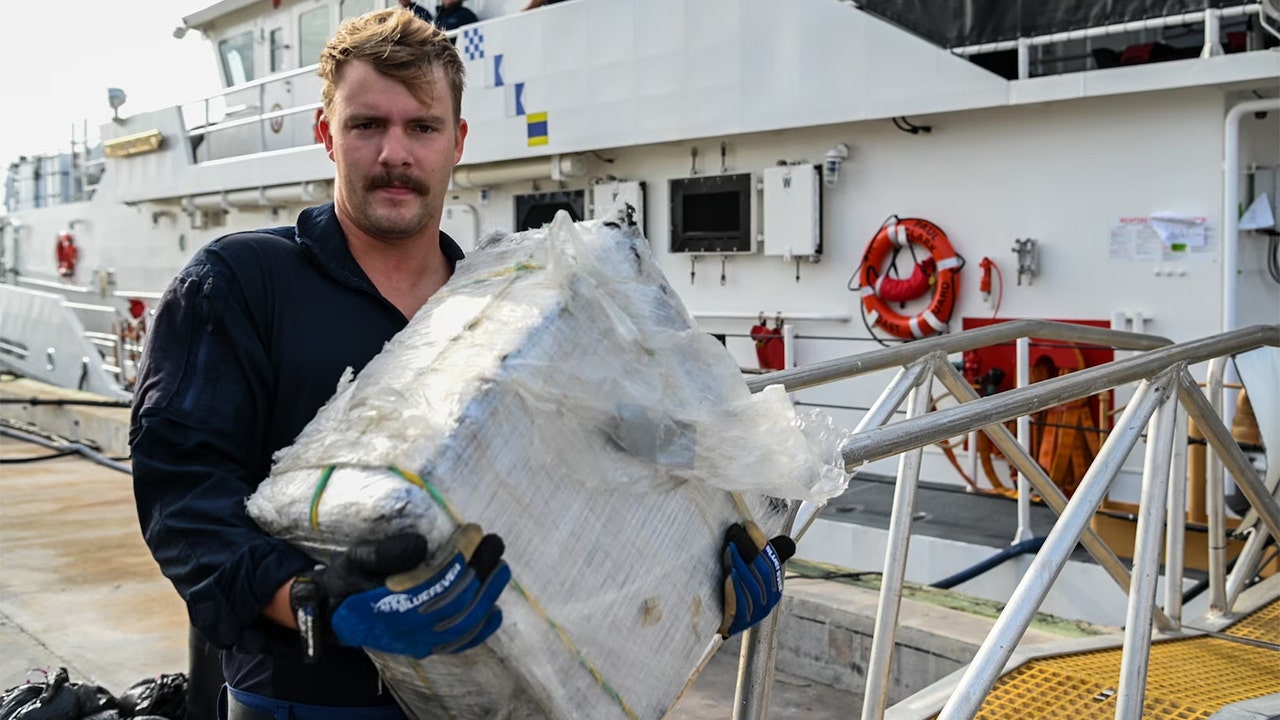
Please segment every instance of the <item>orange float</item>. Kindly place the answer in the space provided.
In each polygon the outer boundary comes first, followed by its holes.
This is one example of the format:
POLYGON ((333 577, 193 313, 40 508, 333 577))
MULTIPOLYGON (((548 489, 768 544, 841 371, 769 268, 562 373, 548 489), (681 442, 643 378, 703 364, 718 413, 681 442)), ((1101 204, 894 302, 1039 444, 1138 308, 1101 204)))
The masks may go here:
POLYGON ((57 271, 61 277, 70 277, 74 276, 78 259, 78 250, 74 243, 74 239, 70 232, 64 231, 59 234, 55 245, 55 256, 57 271))
POLYGON ((959 271, 963 265, 963 259, 956 254, 944 232, 931 222, 919 218, 899 219, 895 215, 885 223, 870 242, 863 256, 858 273, 862 304, 868 320, 890 334, 906 340, 917 339, 945 331, 955 305, 958 288, 959 271), (927 275, 927 286, 932 288, 932 300, 923 311, 911 316, 900 314, 890 307, 890 299, 883 296, 887 285, 908 282, 884 276, 881 268, 890 256, 903 249, 907 249, 909 244, 920 246, 929 252, 929 259, 917 264, 916 272, 927 275))

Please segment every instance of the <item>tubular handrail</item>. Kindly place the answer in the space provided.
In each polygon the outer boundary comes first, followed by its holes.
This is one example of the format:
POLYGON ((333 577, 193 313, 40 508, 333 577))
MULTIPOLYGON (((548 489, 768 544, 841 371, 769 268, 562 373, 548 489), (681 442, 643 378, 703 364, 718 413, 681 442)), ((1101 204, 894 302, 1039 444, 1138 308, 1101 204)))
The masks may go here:
POLYGON ((931 444, 966 432, 970 429, 1008 420, 1071 400, 1089 396, 1120 385, 1146 379, 1179 362, 1193 364, 1265 345, 1280 347, 1280 326, 1259 325, 1152 351, 1096 367, 1074 372, 990 397, 980 403, 972 403, 937 411, 924 418, 900 422, 851 437, 842 448, 847 470, 851 470, 864 463, 899 454, 920 445, 931 444))
POLYGON ((1275 21, 1280 21, 1280 4, 1273 0, 1264 0, 1260 3, 1261 9, 1259 15, 1260 25, 1270 34, 1277 38, 1280 38, 1280 28, 1268 21, 1268 17, 1275 21))
POLYGON ((30 277, 19 275, 16 280, 18 285, 25 285, 54 290, 61 292, 72 292, 84 294, 91 292, 90 288, 86 286, 82 286, 30 277))
POLYGON ((955 353, 1013 341, 1025 337, 1103 346, 1126 350, 1149 350, 1173 344, 1171 340, 1160 336, 1043 320, 1020 319, 954 334, 943 335, 854 355, 761 375, 746 381, 750 391, 757 392, 770 385, 780 384, 789 392, 907 364, 932 352, 955 353))
MULTIPOLYGON (((1225 608, 1226 591, 1224 573, 1226 562, 1226 544, 1224 480, 1224 467, 1210 446, 1205 453, 1205 486, 1208 521, 1207 563, 1209 568, 1209 606, 1211 612, 1222 612, 1225 608)), ((1212 360, 1208 365, 1205 393, 1215 416, 1223 416, 1223 388, 1228 358, 1220 357, 1212 360)))
POLYGON ((310 112, 322 108, 322 103, 317 102, 289 108, 262 113, 256 115, 212 124, 192 129, 187 132, 189 137, 195 137, 223 130, 231 129, 286 116, 310 112))
POLYGON ((1200 23, 1204 22, 1207 14, 1222 18, 1241 17, 1259 13, 1261 5, 1256 3, 1222 8, 1212 8, 1181 13, 1176 15, 1123 22, 1105 26, 1066 31, 1044 35, 984 43, 952 48, 950 52, 964 56, 1017 49, 1020 43, 1026 46, 1040 46, 1093 37, 1200 23))
MULTIPOLYGON (((820 369, 802 368, 757 378, 762 387, 780 379, 790 390, 886 367, 885 357, 914 362, 903 366, 842 449, 849 467, 877 458, 900 455, 898 476, 861 718, 871 720, 883 717, 890 675, 912 511, 912 495, 919 480, 919 451, 925 445, 972 430, 982 430, 1028 478, 1059 517, 997 621, 937 715, 943 720, 973 717, 996 682, 1077 544, 1084 544, 1125 590, 1128 598, 1116 718, 1138 720, 1143 706, 1153 630, 1176 631, 1181 627, 1180 594, 1166 592, 1162 610, 1155 590, 1163 550, 1169 562, 1183 563, 1182 538, 1172 514, 1184 514, 1185 500, 1176 489, 1185 484, 1186 421, 1194 421, 1261 520, 1228 581, 1223 613, 1228 614, 1266 535, 1280 536, 1280 507, 1187 369, 1190 364, 1223 358, 1263 346, 1280 347, 1280 324, 1245 328, 1148 352, 982 399, 946 359, 946 351, 982 345, 972 336, 999 326, 912 344, 912 354, 899 347, 825 363, 820 369), (1003 424, 1006 420, 1137 381, 1139 386, 1069 501, 1003 424), (1145 430, 1146 449, 1132 574, 1124 567, 1088 524, 1145 430), (935 378, 958 398, 960 407, 923 414, 920 402, 935 378), (909 419, 883 426, 909 393, 909 419), (1167 522, 1171 538, 1162 546, 1167 522)), ((776 622, 759 626, 745 637, 734 720, 763 719, 769 679, 776 642, 776 622)), ((1181 567, 1168 569, 1168 581, 1180 586, 1181 567)), ((808 526, 802 508, 792 528, 808 526)), ((986 331, 980 340, 991 341, 992 333, 986 331)), ((1220 564, 1211 573, 1225 574, 1220 564)))
POLYGON ((317 63, 288 71, 283 71, 254 80, 230 86, 210 95, 191 101, 182 105, 193 105, 222 97, 245 90, 304 75, 313 74, 318 70, 320 64, 317 63))

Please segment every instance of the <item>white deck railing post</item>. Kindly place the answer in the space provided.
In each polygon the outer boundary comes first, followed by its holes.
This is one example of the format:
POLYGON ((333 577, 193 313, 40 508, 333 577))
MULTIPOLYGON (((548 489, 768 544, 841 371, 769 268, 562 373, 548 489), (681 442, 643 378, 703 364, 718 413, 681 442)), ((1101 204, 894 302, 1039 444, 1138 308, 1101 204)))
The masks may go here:
POLYGON ((1173 456, 1169 474, 1165 563, 1166 571, 1166 581, 1164 611, 1172 622, 1174 630, 1181 627, 1183 599, 1183 584, 1185 557, 1185 537, 1188 484, 1188 420, 1185 408, 1176 403, 1174 413, 1174 427, 1173 456))
MULTIPOLYGON (((1226 545, 1224 467, 1213 448, 1210 444, 1206 449, 1205 499, 1207 516, 1208 536, 1207 542, 1209 587, 1209 611, 1219 615, 1225 611, 1225 585, 1226 545)), ((1215 417, 1222 417, 1223 401, 1223 383, 1227 357, 1218 357, 1209 362, 1205 392, 1208 396, 1208 402, 1215 417)))
POLYGON ((962 676, 957 688, 938 715, 939 720, 972 719, 991 689, 1069 557, 1157 405, 1164 401, 1172 386, 1143 381, 1092 463, 1067 506, 1019 583, 993 627, 962 676))
MULTIPOLYGON (((1026 473, 1019 471, 1017 478, 1017 489, 1016 510, 1017 524, 1015 535, 1010 544, 1012 545, 1032 538, 1030 523, 1031 494, 1026 473)), ((1030 375, 1030 338, 1022 337, 1016 341, 1016 386, 1020 388, 1029 386, 1031 382, 1030 375)), ((1028 413, 1017 418, 1016 426, 1018 442, 1026 452, 1030 452, 1032 445, 1031 418, 1028 413)))
MULTIPOLYGON (((923 447, 918 447, 900 455, 897 479, 891 511, 888 538, 866 678, 861 720, 879 720, 883 715, 887 701, 891 667, 910 540, 910 533, 922 459, 923 447)), ((929 413, 933 374, 926 374, 911 391, 907 410, 908 420, 929 413)), ((937 363, 946 361, 940 356, 930 356, 937 363)))
POLYGON ((1144 704, 1152 628, 1152 618, 1161 558, 1161 539, 1164 528, 1168 503, 1168 486, 1177 404, 1176 388, 1182 368, 1178 367, 1165 371, 1157 381, 1162 399, 1148 425, 1142 486, 1136 531, 1132 579, 1128 597, 1117 701, 1116 720, 1140 720, 1144 704))

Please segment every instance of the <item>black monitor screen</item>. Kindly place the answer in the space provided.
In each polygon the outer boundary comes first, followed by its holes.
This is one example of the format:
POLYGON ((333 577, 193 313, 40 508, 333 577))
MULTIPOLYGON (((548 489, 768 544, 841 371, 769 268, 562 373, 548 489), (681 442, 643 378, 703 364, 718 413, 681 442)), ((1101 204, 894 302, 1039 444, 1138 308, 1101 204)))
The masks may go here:
POLYGON ((750 224, 752 178, 751 174, 686 178, 671 181, 671 252, 710 253, 729 253, 750 252, 752 248, 750 224))
POLYGON ((684 196, 682 206, 684 221, 684 232, 689 233, 722 233, 739 231, 739 205, 742 199, 736 191, 729 191, 684 196))

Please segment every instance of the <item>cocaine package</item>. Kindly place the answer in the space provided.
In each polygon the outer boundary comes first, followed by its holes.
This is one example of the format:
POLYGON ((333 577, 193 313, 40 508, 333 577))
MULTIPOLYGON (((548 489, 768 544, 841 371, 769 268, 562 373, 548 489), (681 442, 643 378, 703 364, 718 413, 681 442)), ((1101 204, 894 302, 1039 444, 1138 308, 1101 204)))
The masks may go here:
POLYGON ((664 716, 720 641, 723 533, 731 523, 752 519, 770 536, 786 532, 789 512, 801 500, 822 501, 841 492, 848 481, 837 449, 844 435, 821 422, 798 420, 780 386, 750 395, 736 362, 719 342, 699 330, 655 264, 644 236, 618 212, 615 220, 575 223, 562 211, 547 228, 486 239, 444 286, 358 375, 344 375, 335 394, 292 445, 278 453, 271 475, 248 501, 249 513, 267 532, 295 543, 322 561, 354 542, 412 529, 440 547, 461 523, 475 523, 503 538, 514 580, 499 600, 504 624, 485 644, 462 653, 418 659, 370 652, 385 681, 412 718, 513 718, 656 719, 664 716))

